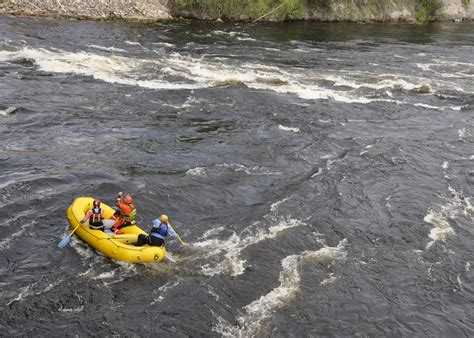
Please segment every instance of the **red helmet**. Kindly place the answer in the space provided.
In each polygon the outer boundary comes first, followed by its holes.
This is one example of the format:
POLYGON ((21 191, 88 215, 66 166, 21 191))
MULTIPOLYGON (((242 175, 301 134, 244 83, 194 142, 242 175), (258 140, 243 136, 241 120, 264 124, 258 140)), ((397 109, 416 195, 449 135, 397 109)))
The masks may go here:
POLYGON ((98 199, 94 199, 93 204, 94 207, 99 207, 101 203, 102 202, 98 199))
POLYGON ((126 195, 124 199, 125 201, 125 203, 130 204, 133 202, 132 196, 130 195, 126 195))

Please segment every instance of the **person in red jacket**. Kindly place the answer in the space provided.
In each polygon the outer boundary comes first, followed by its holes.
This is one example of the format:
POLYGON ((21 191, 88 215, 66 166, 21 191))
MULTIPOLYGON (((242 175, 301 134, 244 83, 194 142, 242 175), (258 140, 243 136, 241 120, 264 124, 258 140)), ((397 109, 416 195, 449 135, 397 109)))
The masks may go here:
POLYGON ((134 206, 132 196, 127 193, 122 201, 122 192, 119 192, 116 202, 117 206, 119 209, 119 214, 116 221, 111 230, 116 234, 124 233, 120 229, 124 227, 136 224, 135 218, 136 214, 136 207, 134 206))
POLYGON ((95 230, 99 230, 104 231, 104 226, 103 222, 104 216, 104 211, 100 206, 101 202, 97 199, 96 198, 93 202, 93 208, 87 211, 87 212, 84 217, 80 222, 80 223, 84 223, 89 220, 89 228, 95 230))

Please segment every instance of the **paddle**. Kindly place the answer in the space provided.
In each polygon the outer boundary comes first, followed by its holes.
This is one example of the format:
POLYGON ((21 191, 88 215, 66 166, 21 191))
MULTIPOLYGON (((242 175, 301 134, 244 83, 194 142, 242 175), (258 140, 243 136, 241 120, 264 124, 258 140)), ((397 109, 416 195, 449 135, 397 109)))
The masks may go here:
POLYGON ((79 224, 70 234, 65 236, 58 244, 58 247, 61 249, 65 248, 69 243, 71 239, 72 234, 74 233, 81 224, 79 224))
POLYGON ((183 241, 182 240, 178 234, 169 222, 168 225, 171 229, 172 230, 176 233, 176 236, 181 245, 181 246, 185 246, 187 244, 183 241))

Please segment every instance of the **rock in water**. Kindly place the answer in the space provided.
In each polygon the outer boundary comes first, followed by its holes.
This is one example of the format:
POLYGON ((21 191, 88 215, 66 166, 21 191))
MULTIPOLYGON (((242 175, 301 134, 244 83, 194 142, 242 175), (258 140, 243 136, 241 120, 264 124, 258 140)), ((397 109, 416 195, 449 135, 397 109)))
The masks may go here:
POLYGON ((430 87, 427 85, 422 85, 418 90, 419 93, 424 94, 430 93, 430 87))

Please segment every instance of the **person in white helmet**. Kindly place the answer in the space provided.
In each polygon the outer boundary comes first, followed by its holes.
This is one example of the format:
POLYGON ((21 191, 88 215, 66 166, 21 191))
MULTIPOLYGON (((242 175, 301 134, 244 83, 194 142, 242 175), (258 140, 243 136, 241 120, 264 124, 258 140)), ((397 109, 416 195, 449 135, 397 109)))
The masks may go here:
POLYGON ((137 241, 136 246, 142 246, 146 244, 153 246, 164 246, 165 240, 168 236, 176 237, 177 235, 173 229, 169 225, 169 220, 167 215, 162 215, 157 219, 153 220, 153 226, 149 234, 150 235, 139 234, 137 241))

